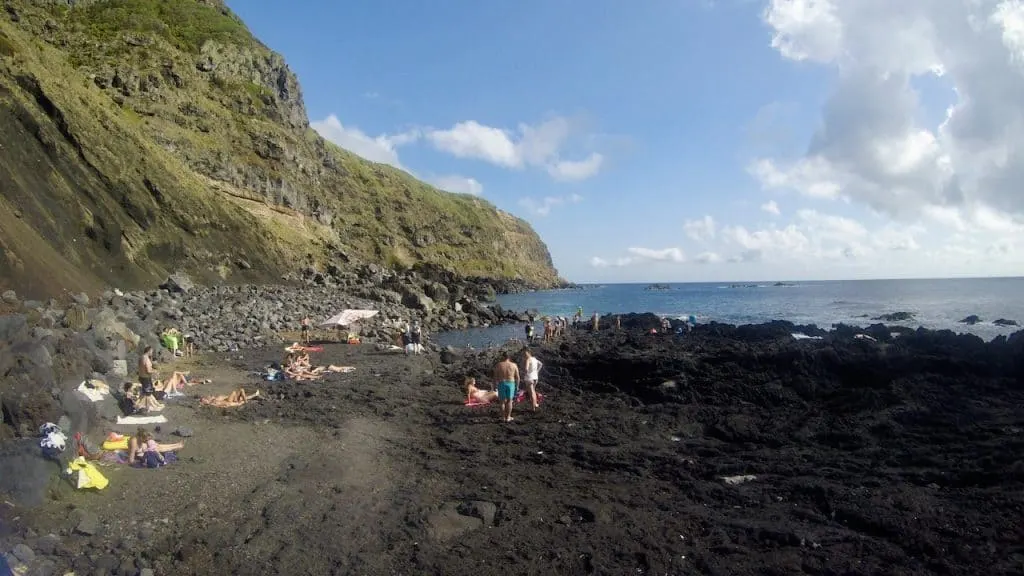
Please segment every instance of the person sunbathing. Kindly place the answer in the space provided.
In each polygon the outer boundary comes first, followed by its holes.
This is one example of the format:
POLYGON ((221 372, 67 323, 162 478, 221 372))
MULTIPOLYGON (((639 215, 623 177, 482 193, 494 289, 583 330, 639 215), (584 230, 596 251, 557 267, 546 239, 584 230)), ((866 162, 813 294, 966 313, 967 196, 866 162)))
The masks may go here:
POLYGON ((144 463, 147 457, 147 452, 154 452, 159 454, 159 461, 163 459, 162 454, 166 452, 171 452, 184 448, 184 442, 169 444, 163 444, 157 443, 145 429, 139 428, 129 441, 128 451, 129 459, 129 464, 144 463))
POLYGON ((223 408, 238 407, 253 399, 257 398, 260 394, 259 390, 252 394, 246 394, 244 388, 239 388, 226 395, 206 396, 201 398, 201 404, 206 405, 223 408))
POLYGON ((466 377, 464 381, 467 396, 465 401, 468 403, 481 403, 486 404, 498 398, 498 392, 491 390, 485 390, 477 388, 475 378, 471 377, 466 377))
POLYGON ((163 397, 173 396, 181 394, 180 390, 188 386, 196 384, 188 381, 187 373, 177 371, 172 373, 171 377, 165 382, 159 381, 154 381, 154 389, 159 393, 163 393, 163 397))
POLYGON ((146 414, 152 412, 158 412, 163 410, 165 406, 156 399, 154 395, 145 395, 141 394, 141 384, 134 384, 129 382, 124 384, 123 390, 124 398, 124 402, 122 407, 126 415, 139 414, 146 414))

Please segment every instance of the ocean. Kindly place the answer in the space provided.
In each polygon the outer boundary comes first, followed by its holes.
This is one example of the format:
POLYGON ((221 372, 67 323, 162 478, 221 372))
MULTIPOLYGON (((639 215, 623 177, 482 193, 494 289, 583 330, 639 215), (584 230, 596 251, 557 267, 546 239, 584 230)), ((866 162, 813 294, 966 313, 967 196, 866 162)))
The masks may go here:
MULTIPOLYGON (((1008 278, 825 281, 778 283, 675 283, 662 290, 647 290, 648 284, 618 284, 584 285, 582 290, 541 291, 499 296, 498 304, 516 311, 537 309, 541 314, 571 316, 579 305, 588 319, 596 310, 598 314, 644 312, 673 317, 697 316, 698 322, 715 321, 736 324, 760 323, 775 320, 787 320, 797 324, 814 324, 826 329, 837 323, 865 326, 877 322, 870 319, 883 314, 904 311, 915 314, 914 321, 887 323, 972 333, 988 341, 1000 334, 1009 334, 1021 328, 995 326, 992 321, 1002 318, 1024 322, 1024 277, 1008 278), (973 313, 983 321, 972 326, 958 322, 973 313)), ((443 345, 481 347, 523 337, 523 325, 507 325, 438 334, 433 339, 443 345)))

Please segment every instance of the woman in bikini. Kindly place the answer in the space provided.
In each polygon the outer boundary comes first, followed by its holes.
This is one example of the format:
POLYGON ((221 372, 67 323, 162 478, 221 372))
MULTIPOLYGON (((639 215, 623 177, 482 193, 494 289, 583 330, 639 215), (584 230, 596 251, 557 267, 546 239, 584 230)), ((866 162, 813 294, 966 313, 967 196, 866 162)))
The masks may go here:
POLYGON ((223 408, 238 407, 253 399, 257 398, 260 394, 259 390, 252 394, 246 394, 244 388, 239 388, 226 395, 208 396, 201 398, 201 404, 206 405, 223 408))
POLYGON ((150 451, 154 451, 161 455, 164 453, 183 449, 184 442, 169 444, 164 444, 156 443, 150 434, 143 428, 139 428, 129 441, 128 451, 129 457, 129 464, 141 463, 145 462, 146 452, 150 451))
POLYGON ((467 396, 466 403, 479 403, 484 404, 489 403, 498 398, 498 392, 491 390, 484 390, 477 388, 475 378, 467 376, 464 381, 467 396))

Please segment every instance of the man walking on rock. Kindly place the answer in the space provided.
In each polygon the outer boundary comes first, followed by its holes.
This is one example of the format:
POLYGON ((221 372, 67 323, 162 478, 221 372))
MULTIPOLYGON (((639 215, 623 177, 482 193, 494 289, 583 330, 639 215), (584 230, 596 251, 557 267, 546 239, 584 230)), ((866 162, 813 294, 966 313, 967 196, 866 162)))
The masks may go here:
POLYGON ((502 412, 502 417, 504 422, 510 422, 514 419, 511 415, 520 376, 518 366, 512 361, 508 352, 504 350, 501 355, 501 361, 495 366, 494 373, 494 378, 498 383, 498 396, 502 412))

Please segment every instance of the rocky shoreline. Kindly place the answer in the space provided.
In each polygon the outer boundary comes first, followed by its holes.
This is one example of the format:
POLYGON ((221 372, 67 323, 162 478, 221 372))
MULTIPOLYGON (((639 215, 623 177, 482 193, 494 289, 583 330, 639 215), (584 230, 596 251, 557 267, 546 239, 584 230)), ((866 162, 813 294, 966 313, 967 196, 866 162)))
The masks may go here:
POLYGON ((64 398, 88 375, 114 382, 128 377, 141 348, 153 345, 158 362, 170 360, 170 353, 160 345, 159 334, 172 327, 194 338, 197 351, 222 353, 283 343, 282 333, 298 332, 302 318, 308 315, 315 324, 345 309, 378 309, 379 315, 360 323, 357 329, 364 343, 393 343, 400 327, 414 320, 420 323, 428 340, 431 333, 530 320, 530 313, 507 311, 494 303, 497 294, 530 288, 527 284, 476 278, 460 279, 443 271, 424 268, 400 273, 370 264, 351 272, 331 267, 322 273, 311 269, 298 278, 287 278, 289 285, 199 287, 183 274, 174 274, 157 290, 130 292, 110 290, 95 298, 84 294, 71 294, 65 302, 22 300, 12 291, 3 292, 0 305, 0 339, 0 400, 4 417, 0 429, 0 438, 33 436, 40 421, 54 421, 66 410, 64 398))
MULTIPOLYGON (((216 462, 188 462, 173 478, 177 489, 208 505, 198 507, 172 499, 144 504, 149 515, 143 542, 119 512, 114 516, 78 509, 64 529, 21 527, 1 536, 15 558, 132 575, 119 567, 152 569, 155 573, 324 573, 336 568, 363 573, 523 574, 542 566, 554 573, 1012 573, 1024 554, 1017 537, 1024 481, 1019 454, 1024 425, 1024 330, 989 342, 971 335, 879 325, 826 330, 786 322, 739 326, 703 323, 688 334, 650 334, 662 320, 653 314, 621 315, 619 331, 605 317, 598 332, 571 331, 558 341, 533 346, 534 353, 544 362, 542 411, 532 414, 518 407, 513 426, 497 423, 497 412, 461 406, 458 382, 472 374, 485 386, 499 350, 444 350, 419 356, 377 354, 372 346, 329 345, 317 360, 358 366, 352 375, 333 375, 319 383, 249 382, 261 387, 263 400, 233 411, 199 409, 197 422, 219 455, 220 426, 246 425, 242 443, 289 434, 329 435, 313 452, 281 439, 281 457, 241 478, 247 488, 207 487, 216 462), (463 535, 479 545, 458 545, 463 535)), ((280 356, 279 346, 252 347, 210 359, 250 373, 280 356)), ((40 351, 19 356, 19 367, 39 360, 40 351)), ((73 421, 82 411, 61 405, 73 421)), ((267 447, 260 452, 268 460, 279 454, 267 447)), ((2 323, 1 337, 18 323, 2 323)))

